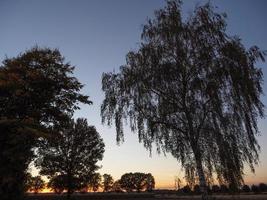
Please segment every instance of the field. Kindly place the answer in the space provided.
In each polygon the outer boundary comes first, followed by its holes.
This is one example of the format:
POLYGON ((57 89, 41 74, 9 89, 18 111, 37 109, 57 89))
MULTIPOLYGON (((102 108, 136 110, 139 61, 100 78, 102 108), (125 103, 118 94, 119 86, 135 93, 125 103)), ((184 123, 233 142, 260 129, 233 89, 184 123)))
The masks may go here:
MULTIPOLYGON (((100 200, 118 200, 116 199, 125 200, 151 200, 155 199, 160 200, 175 200, 173 199, 182 200, 187 200, 192 199, 196 200, 201 199, 199 195, 189 195, 183 196, 174 194, 170 194, 166 193, 167 194, 160 193, 162 194, 152 193, 136 193, 128 194, 124 193, 120 194, 114 193, 89 193, 87 194, 74 194, 72 197, 73 200, 95 200, 93 199, 100 200)), ((248 195, 215 195, 211 198, 217 200, 226 200, 230 199, 243 200, 267 200, 267 194, 250 194, 248 195)), ((46 194, 36 194, 38 195, 30 194, 32 195, 28 195, 27 200, 65 200, 66 196, 64 195, 46 194)))

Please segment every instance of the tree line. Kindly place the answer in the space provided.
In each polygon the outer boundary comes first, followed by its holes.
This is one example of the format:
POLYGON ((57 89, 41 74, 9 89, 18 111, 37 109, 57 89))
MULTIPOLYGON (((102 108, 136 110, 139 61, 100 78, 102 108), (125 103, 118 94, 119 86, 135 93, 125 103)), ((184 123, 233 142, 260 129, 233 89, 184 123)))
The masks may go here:
MULTIPOLYGON (((129 52, 126 56, 126 64, 120 67, 118 72, 102 73, 102 89, 104 93, 104 99, 101 106, 102 123, 111 126, 115 123, 118 143, 123 141, 124 134, 123 123, 127 121, 132 131, 138 133, 139 141, 143 143, 145 148, 150 151, 154 143, 159 152, 168 152, 180 162, 185 171, 186 178, 189 183, 198 182, 203 200, 208 198, 208 182, 215 177, 219 182, 237 190, 243 184, 244 166, 248 165, 253 173, 259 161, 259 146, 256 137, 259 133, 257 120, 264 117, 264 106, 260 98, 263 93, 263 73, 256 63, 264 60, 266 53, 255 46, 247 49, 238 36, 229 35, 227 31, 226 14, 216 12, 211 3, 197 6, 192 14, 184 20, 182 16, 182 2, 178 0, 167 0, 164 8, 155 11, 155 17, 147 20, 143 28, 139 50, 129 52)), ((104 157, 104 143, 94 126, 89 125, 85 118, 73 119, 73 113, 79 109, 80 104, 92 104, 88 96, 80 93, 84 85, 73 75, 75 67, 68 63, 57 49, 35 47, 15 57, 4 59, 0 67, 0 193, 2 200, 17 200, 22 198, 25 190, 29 164, 33 162, 40 171, 40 175, 46 175, 51 181, 51 186, 62 182, 66 183, 69 195, 78 189, 85 187, 91 180, 100 178, 95 172, 100 168, 96 163, 104 157)), ((124 186, 126 190, 142 190, 141 184, 143 175, 129 174, 124 179, 139 181, 140 184, 125 184, 121 181, 115 184, 124 186)))
MULTIPOLYGON (((267 192, 267 184, 263 183, 259 183, 258 185, 252 184, 251 186, 247 185, 246 184, 240 187, 237 191, 232 188, 229 186, 223 184, 221 185, 215 185, 209 186, 207 187, 209 195, 210 194, 217 194, 236 193, 255 193, 253 194, 263 193, 267 192)), ((179 194, 201 194, 200 186, 198 184, 191 187, 188 185, 185 186, 177 190, 179 194)))
MULTIPOLYGON (((114 181, 113 177, 109 174, 104 174, 102 177, 99 173, 95 173, 90 180, 86 185, 78 186, 81 183, 77 182, 74 182, 73 185, 77 184, 76 187, 71 188, 73 192, 77 192, 84 193, 89 191, 98 192, 102 190, 104 192, 139 192, 143 191, 150 192, 155 188, 155 181, 153 176, 149 172, 148 174, 144 173, 137 172, 135 173, 127 173, 121 176, 119 180, 114 181)), ((47 185, 40 175, 34 177, 28 174, 26 183, 25 188, 28 192, 38 193, 44 189, 49 189, 55 193, 60 194, 64 192, 64 191, 68 191, 70 186, 68 184, 67 178, 65 178, 61 175, 55 177, 49 180, 47 185)))

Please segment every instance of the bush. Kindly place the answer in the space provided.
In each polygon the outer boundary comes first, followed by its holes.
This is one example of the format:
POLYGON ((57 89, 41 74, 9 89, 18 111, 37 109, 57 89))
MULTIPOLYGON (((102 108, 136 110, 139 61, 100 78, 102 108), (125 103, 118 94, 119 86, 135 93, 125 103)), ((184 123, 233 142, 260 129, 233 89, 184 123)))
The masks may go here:
POLYGON ((247 193, 251 191, 250 187, 248 185, 243 185, 242 190, 242 191, 247 193))
POLYGON ((194 193, 199 194, 201 193, 200 186, 198 184, 194 186, 193 191, 194 193))
POLYGON ((225 185, 221 185, 220 187, 220 191, 223 193, 225 193, 229 192, 229 190, 227 186, 225 185))
POLYGON ((252 185, 251 187, 251 191, 255 193, 259 193, 259 187, 255 185, 252 185))
POLYGON ((192 192, 190 187, 187 185, 183 187, 182 190, 183 193, 188 194, 192 192))
POLYGON ((217 185, 213 185, 211 191, 212 189, 212 193, 219 193, 220 191, 220 187, 217 185))
POLYGON ((263 183, 260 183, 258 187, 259 188, 259 192, 266 192, 267 190, 267 185, 263 183))

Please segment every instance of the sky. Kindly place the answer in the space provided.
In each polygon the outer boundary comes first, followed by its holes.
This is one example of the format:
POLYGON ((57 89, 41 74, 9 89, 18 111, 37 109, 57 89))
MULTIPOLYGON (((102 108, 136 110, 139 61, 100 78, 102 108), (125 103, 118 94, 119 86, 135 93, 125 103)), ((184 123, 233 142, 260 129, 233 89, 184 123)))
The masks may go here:
MULTIPOLYGON (((137 134, 131 133, 126 127, 125 142, 120 145, 116 145, 116 134, 114 128, 101 124, 100 107, 104 97, 101 87, 101 77, 104 72, 118 71, 119 67, 125 63, 125 55, 131 50, 137 50, 140 43, 140 37, 142 29, 142 24, 146 23, 147 18, 153 17, 154 10, 161 8, 165 5, 165 0, 56 0, 0 0, 0 62, 6 57, 12 57, 36 45, 43 47, 58 48, 65 57, 72 65, 76 66, 74 74, 84 86, 82 93, 89 95, 94 104, 90 106, 81 105, 81 109, 75 113, 75 117, 83 117, 88 119, 89 124, 94 125, 104 140, 106 146, 103 160, 99 164, 103 167, 98 171, 102 174, 108 173, 118 180, 122 174, 129 172, 150 172, 156 178, 156 188, 173 188, 175 176, 183 177, 183 172, 179 163, 170 155, 159 155, 153 150, 151 156, 138 141, 137 134)), ((267 14, 267 0, 227 0, 223 1, 210 0, 217 8, 217 12, 226 12, 228 25, 227 32, 232 35, 241 36, 243 44, 247 47, 257 45, 263 50, 267 50, 267 28, 266 24, 267 14)), ((260 162, 255 174, 246 169, 245 180, 247 184, 263 182, 267 183, 267 126, 266 119, 261 119, 258 124, 262 135, 257 138, 261 147, 260 162)), ((183 14, 184 18, 194 10, 195 5, 207 1, 185 0, 183 6, 183 14)), ((258 67, 263 69, 264 77, 267 77, 266 63, 259 63, 258 67)), ((267 106, 267 97, 263 95, 262 101, 267 106)), ((265 80, 264 85, 264 93, 267 94, 267 85, 265 80)), ((33 169, 35 175, 38 171, 33 169)))

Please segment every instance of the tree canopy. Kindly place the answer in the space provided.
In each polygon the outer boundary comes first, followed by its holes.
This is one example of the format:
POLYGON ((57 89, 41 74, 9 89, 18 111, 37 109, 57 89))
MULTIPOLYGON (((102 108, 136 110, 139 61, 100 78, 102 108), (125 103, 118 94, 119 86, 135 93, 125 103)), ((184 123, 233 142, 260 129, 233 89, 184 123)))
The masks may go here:
POLYGON ((34 176, 34 177, 29 174, 29 176, 27 178, 27 191, 32 192, 34 192, 36 194, 40 192, 41 190, 45 188, 45 182, 42 178, 41 176, 34 176))
POLYGON ((37 140, 41 137, 48 137, 51 132, 51 127, 66 119, 68 115, 72 114, 74 110, 79 109, 78 103, 91 104, 87 96, 79 93, 83 86, 73 75, 74 66, 66 63, 64 58, 58 50, 54 49, 35 47, 13 58, 6 58, 0 67, 0 145, 0 163, 6 163, 0 167, 0 195, 2 199, 19 199, 23 192, 23 184, 25 181, 27 168, 33 157, 33 149, 36 145, 37 140))
POLYGON ((264 60, 265 53, 256 46, 247 49, 238 36, 232 36, 227 33, 226 15, 216 12, 210 3, 198 6, 188 18, 182 20, 181 9, 181 0, 169 0, 164 8, 156 11, 154 19, 149 19, 143 28, 139 50, 129 52, 126 57, 126 64, 120 67, 119 72, 104 73, 102 79, 102 89, 105 95, 101 108, 102 122, 111 125, 115 123, 118 142, 123 141, 123 128, 124 122, 128 123, 132 131, 138 132, 139 141, 143 143, 147 149, 151 149, 153 143, 157 144, 157 149, 169 152, 182 164, 187 176, 197 177, 204 199, 207 193, 207 177, 216 174, 220 183, 233 184, 236 188, 243 182, 243 171, 245 162, 254 172, 254 165, 258 163, 258 156, 259 146, 255 137, 259 134, 257 123, 259 118, 264 116, 264 106, 260 99, 262 92, 262 70, 255 66, 258 60, 264 60))
POLYGON ((98 191, 98 190, 101 186, 101 182, 102 178, 100 173, 95 173, 90 180, 89 187, 91 189, 95 192, 98 191))
POLYGON ((113 177, 109 174, 104 174, 103 177, 103 183, 102 181, 103 191, 106 192, 111 191, 112 189, 112 188, 114 181, 113 177))
POLYGON ((135 173, 127 173, 121 176, 120 183, 121 188, 127 191, 128 192, 136 191, 138 192, 146 190, 147 191, 151 191, 153 190, 155 186, 155 182, 154 178, 149 172, 148 174, 137 172, 135 173))
POLYGON ((96 163, 103 158, 104 148, 104 144, 102 139, 94 127, 87 124, 87 119, 79 118, 75 121, 72 119, 61 124, 57 127, 54 128, 59 134, 49 140, 46 139, 41 141, 38 150, 38 157, 35 162, 36 166, 40 169, 40 174, 45 175, 49 177, 62 176, 64 177, 65 187, 69 195, 75 191, 88 185, 96 170, 100 168, 96 163))

